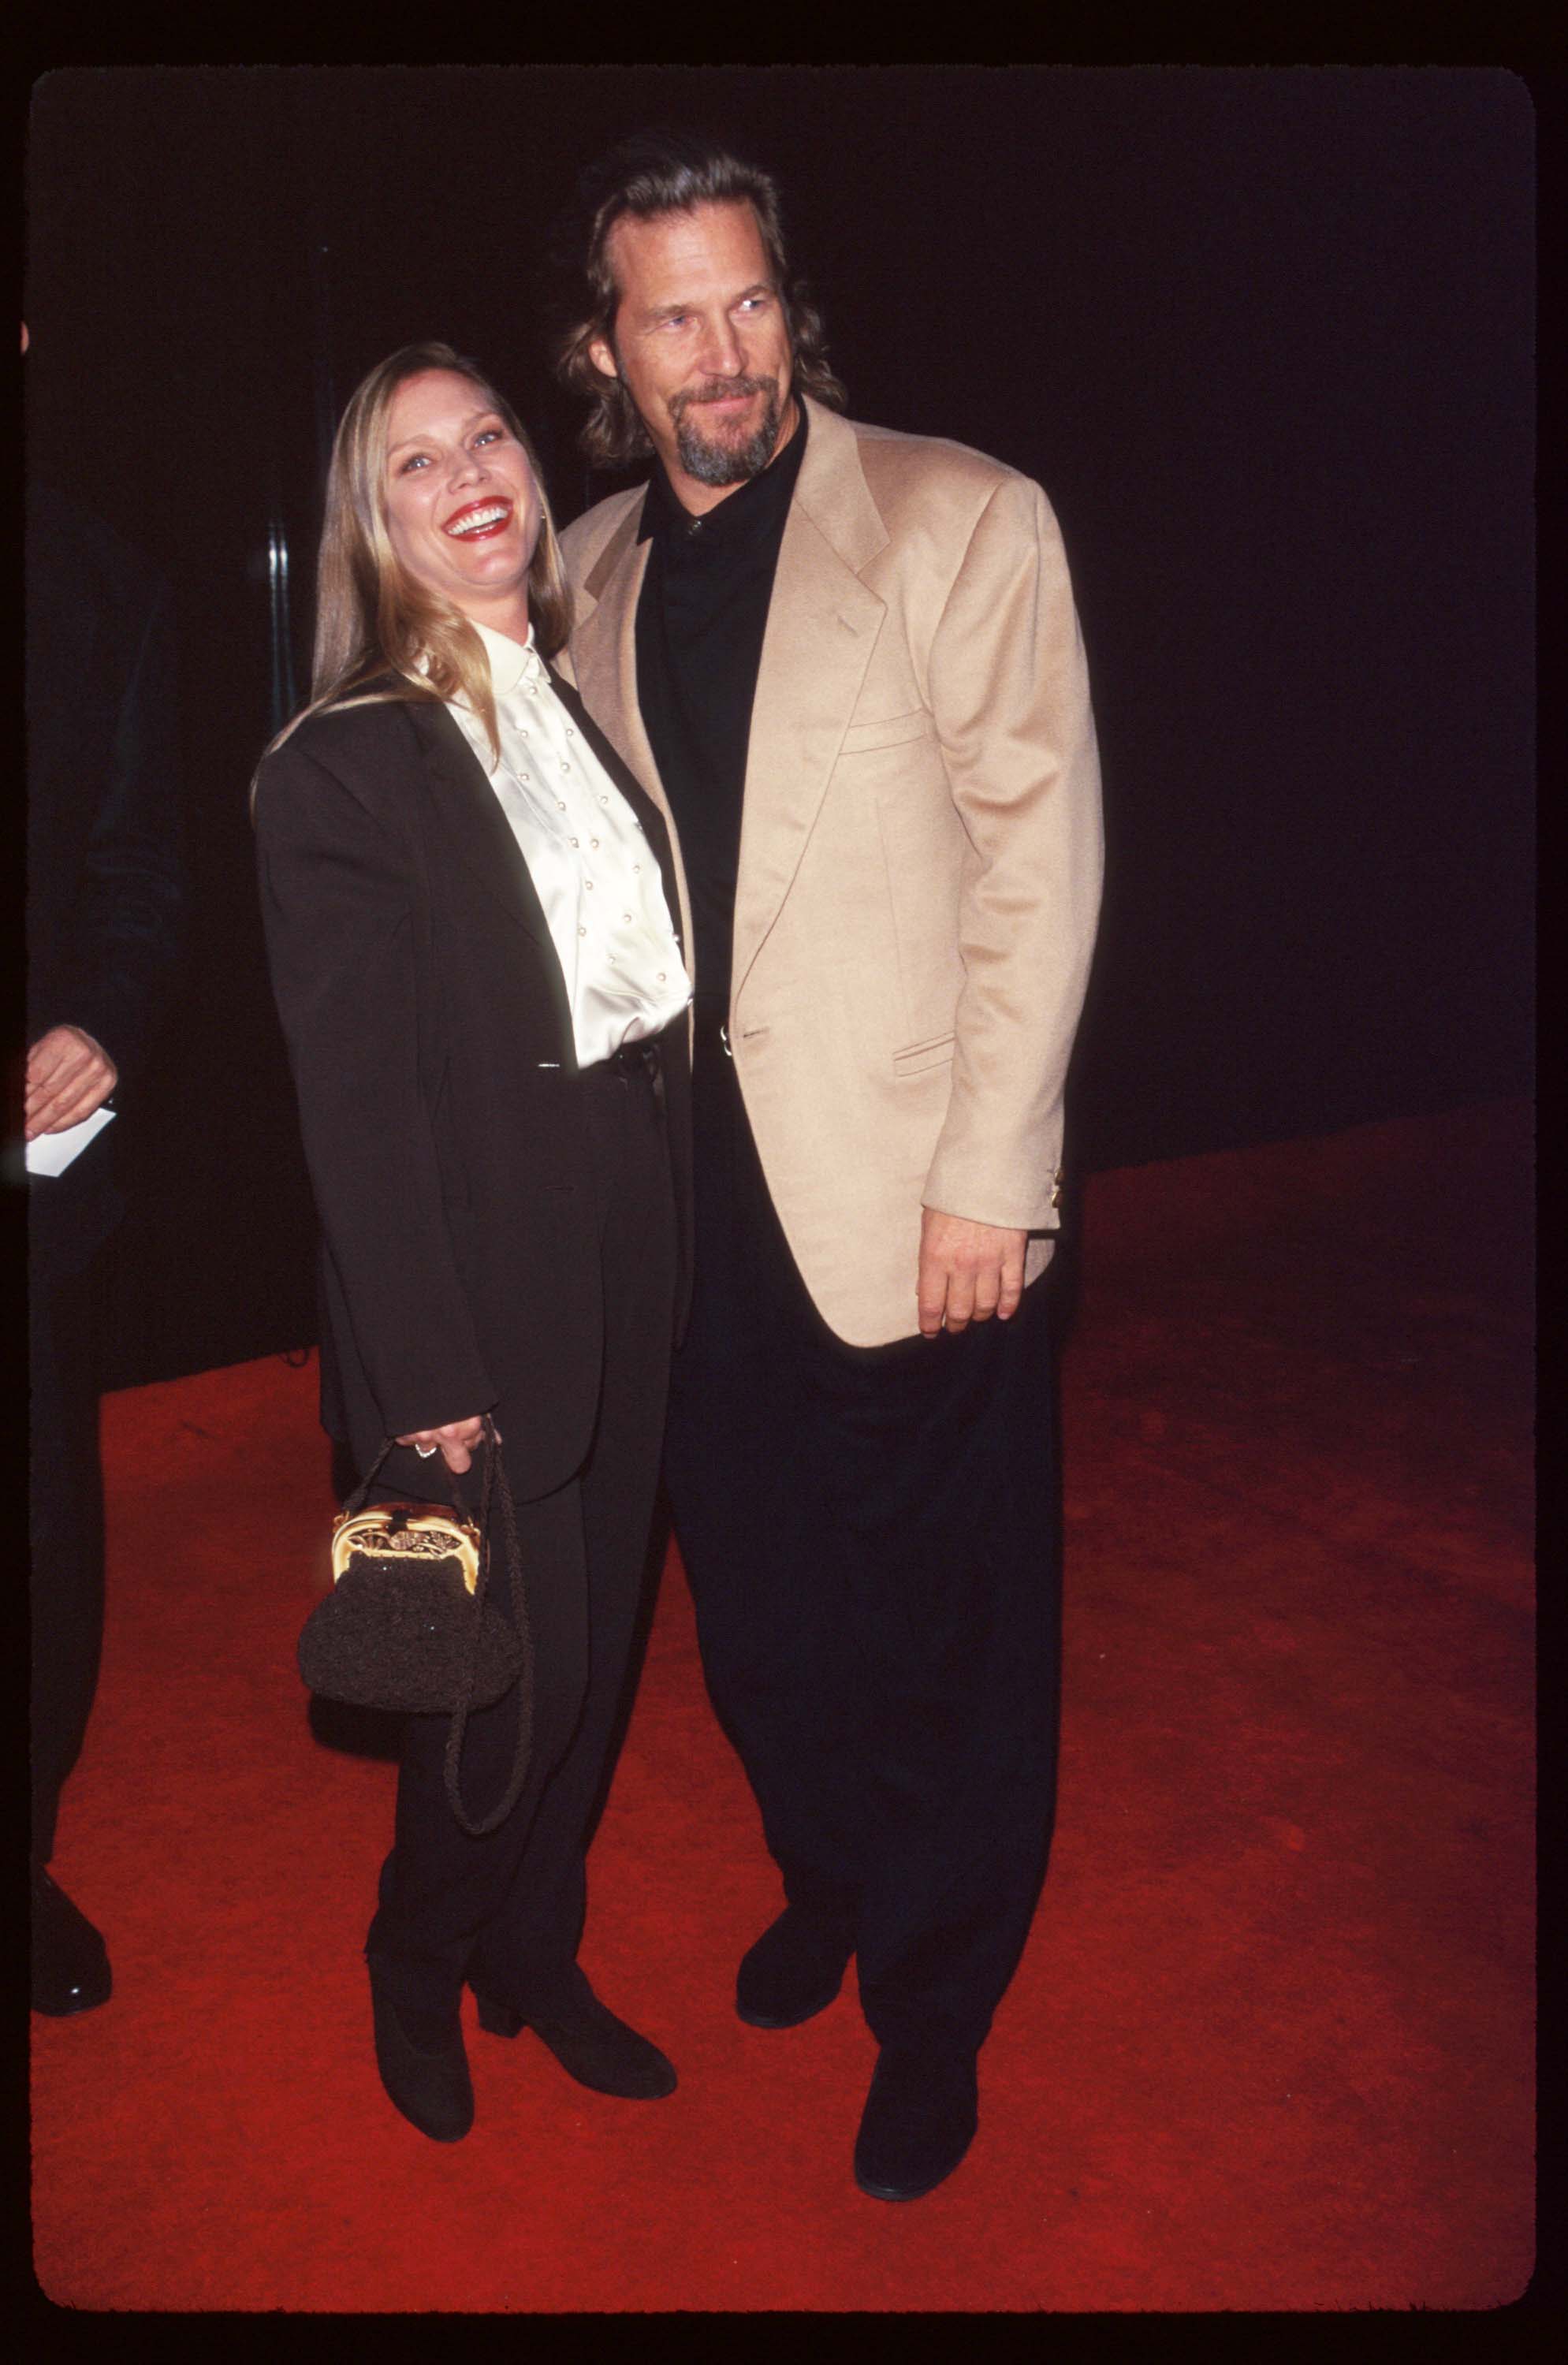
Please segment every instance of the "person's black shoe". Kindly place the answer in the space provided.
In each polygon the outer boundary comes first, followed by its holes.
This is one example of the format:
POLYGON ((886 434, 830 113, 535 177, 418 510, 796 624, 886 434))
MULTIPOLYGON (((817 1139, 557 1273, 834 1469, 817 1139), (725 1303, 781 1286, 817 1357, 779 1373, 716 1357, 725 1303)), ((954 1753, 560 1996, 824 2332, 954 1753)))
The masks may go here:
POLYGON ((50 2016, 71 2016, 106 2003, 112 1991, 112 1975, 105 1940, 40 1865, 31 1866, 31 2010, 50 2016))
POLYGON ((384 2088, 395 2106, 420 2132, 435 2141, 455 2142, 467 2135, 474 2120, 474 2095, 460 2025, 454 2024, 451 2037, 437 2049, 422 2049, 410 2042, 375 1961, 367 1957, 373 2004, 375 2055, 384 2088))
POLYGON ((737 1969, 736 2011, 743 2022, 762 2029, 780 2029, 798 2025, 825 2009, 838 1995, 855 1944, 840 1924, 827 1922, 801 1906, 790 1905, 749 1949, 737 1969))
POLYGON ((564 1996, 543 2008, 523 2010, 476 1986, 479 2024, 486 2032, 507 2038, 515 2037, 524 2026, 531 2028, 577 2081, 592 2090, 623 2099, 657 2099, 673 2092, 678 2082, 675 2068, 659 2049, 612 2013, 596 1996, 580 1967, 574 1966, 572 1980, 564 1996))
POLYGON ((892 2202, 913 2200, 935 2188, 959 2165, 972 2140, 978 2123, 975 2056, 947 2048, 886 2046, 881 2049, 869 2090, 854 2153, 854 2172, 858 2188, 871 2197, 892 2202))

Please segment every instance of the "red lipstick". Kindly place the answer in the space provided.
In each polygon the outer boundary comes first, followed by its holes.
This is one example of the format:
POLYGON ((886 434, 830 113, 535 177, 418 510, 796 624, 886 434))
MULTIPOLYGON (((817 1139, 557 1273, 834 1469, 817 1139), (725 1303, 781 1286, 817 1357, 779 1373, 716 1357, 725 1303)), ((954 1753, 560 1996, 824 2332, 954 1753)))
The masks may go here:
POLYGON ((467 543, 484 542, 503 532, 511 523, 514 505, 505 497, 495 496, 467 503, 445 521, 442 529, 446 534, 467 543), (484 521, 466 527, 465 521, 484 521))

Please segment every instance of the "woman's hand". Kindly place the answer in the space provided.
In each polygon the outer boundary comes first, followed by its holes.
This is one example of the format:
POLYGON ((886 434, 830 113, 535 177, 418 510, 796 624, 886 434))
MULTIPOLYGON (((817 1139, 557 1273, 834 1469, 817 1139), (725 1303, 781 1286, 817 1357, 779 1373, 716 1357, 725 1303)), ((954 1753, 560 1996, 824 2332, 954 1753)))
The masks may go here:
POLYGON ((424 1458, 431 1458, 438 1450, 450 1470, 456 1474, 465 1473, 470 1468, 474 1451, 482 1440, 484 1417, 476 1415, 465 1419, 398 1436, 396 1440, 398 1445, 412 1448, 424 1458))

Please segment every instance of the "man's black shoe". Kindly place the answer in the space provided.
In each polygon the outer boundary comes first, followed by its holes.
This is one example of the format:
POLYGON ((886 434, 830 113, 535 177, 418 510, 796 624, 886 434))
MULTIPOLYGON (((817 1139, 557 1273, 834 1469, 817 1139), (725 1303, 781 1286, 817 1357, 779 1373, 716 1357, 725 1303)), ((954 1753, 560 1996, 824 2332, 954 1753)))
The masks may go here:
POLYGON ((104 1938, 41 1866, 31 1866, 31 2010, 50 2016, 70 2016, 97 2007, 110 1999, 112 1974, 104 1938))
POLYGON ((758 2028, 781 2029, 800 2024, 825 2009, 837 1997, 855 1943, 841 1924, 829 1922, 797 1905, 790 1905, 752 1946, 738 1966, 735 2008, 741 2020, 758 2028))
POLYGON ((530 2027, 576 2080, 592 2090, 623 2099, 658 2099, 674 2091, 678 2082, 675 2068, 657 2047, 613 2014, 595 1995, 585 1973, 575 1965, 572 1979, 564 1995, 546 2007, 525 2011, 491 1992, 476 1988, 479 2025, 488 2033, 510 2038, 530 2027))
POLYGON ((367 1957, 373 2004, 375 2055, 383 2084, 395 2107, 421 2133, 435 2141, 454 2142, 465 2136, 474 2123, 474 2096, 460 2025, 454 2020, 452 2035, 436 2049, 421 2049, 409 2040, 375 1960, 367 1957))
POLYGON ((948 2049, 888 2046, 880 2052, 867 2100, 854 2155, 855 2180, 867 2195, 887 2201, 911 2201, 933 2190, 959 2164, 973 2139, 978 2119, 975 2056, 948 2049))

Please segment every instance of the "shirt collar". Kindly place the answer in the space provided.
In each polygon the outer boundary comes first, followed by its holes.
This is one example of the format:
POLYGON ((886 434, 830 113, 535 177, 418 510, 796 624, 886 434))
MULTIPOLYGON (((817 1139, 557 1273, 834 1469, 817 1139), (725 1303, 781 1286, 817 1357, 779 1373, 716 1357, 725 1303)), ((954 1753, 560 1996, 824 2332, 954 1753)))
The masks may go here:
POLYGON ((758 476, 746 481, 699 519, 685 509, 672 489, 662 463, 655 463, 637 537, 639 543, 656 535, 661 543, 734 544, 766 533, 780 522, 792 496, 806 443, 807 419, 805 405, 795 396, 797 425, 788 443, 758 476))
POLYGON ((492 690, 497 699, 508 696, 525 679, 539 683, 548 678, 535 645, 532 623, 524 644, 470 618, 469 622, 480 638, 489 663, 492 690))

